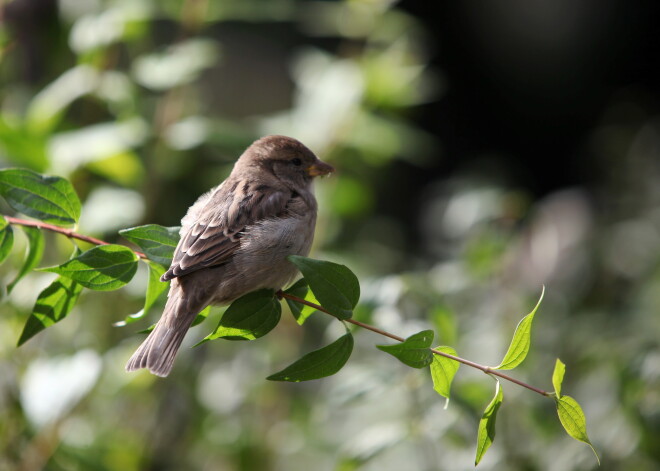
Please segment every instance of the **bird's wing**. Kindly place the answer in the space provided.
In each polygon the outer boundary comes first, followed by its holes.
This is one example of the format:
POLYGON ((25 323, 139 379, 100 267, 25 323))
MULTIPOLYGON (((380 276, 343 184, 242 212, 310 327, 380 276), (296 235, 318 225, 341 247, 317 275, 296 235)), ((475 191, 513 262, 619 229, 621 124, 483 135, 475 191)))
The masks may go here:
POLYGON ((290 191, 285 191, 254 182, 226 181, 217 191, 208 198, 192 222, 184 231, 175 251, 171 266, 161 278, 163 282, 201 269, 226 263, 240 246, 240 239, 251 235, 244 228, 261 220, 282 215, 292 195, 290 191))

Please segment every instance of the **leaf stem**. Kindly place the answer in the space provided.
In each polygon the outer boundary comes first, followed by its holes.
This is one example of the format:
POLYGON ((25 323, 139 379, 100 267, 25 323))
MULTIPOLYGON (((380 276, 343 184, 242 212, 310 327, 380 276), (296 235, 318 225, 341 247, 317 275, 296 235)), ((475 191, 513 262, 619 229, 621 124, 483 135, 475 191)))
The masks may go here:
MULTIPOLYGON (((456 356, 434 349, 430 349, 432 353, 445 357, 482 371, 487 374, 496 376, 516 384, 544 396, 549 397, 551 393, 535 387, 492 368, 488 366, 482 365, 460 357, 456 356)), ((404 342, 404 338, 368 324, 352 319, 343 319, 344 321, 400 342, 404 342)), ((285 292, 279 291, 277 295, 308 306, 327 314, 331 314, 321 306, 285 292)))
MULTIPOLYGON (((32 227, 47 230, 64 235, 69 238, 80 240, 95 245, 110 245, 108 242, 89 236, 78 233, 73 230, 42 222, 22 219, 4 215, 1 215, 11 224, 32 227)), ((147 259, 147 256, 143 253, 134 250, 135 254, 143 259, 147 259)))

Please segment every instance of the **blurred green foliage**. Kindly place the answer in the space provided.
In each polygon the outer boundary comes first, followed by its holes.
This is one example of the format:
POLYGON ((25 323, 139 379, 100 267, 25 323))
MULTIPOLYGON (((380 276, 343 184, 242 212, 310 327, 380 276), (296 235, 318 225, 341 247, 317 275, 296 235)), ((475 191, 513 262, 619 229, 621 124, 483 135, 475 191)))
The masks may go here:
MULTIPOLYGON (((339 169, 338 174, 317 184, 321 211, 314 250, 324 258, 345 263, 359 273, 364 291, 355 316, 402 335, 436 327, 440 342, 454 346, 461 356, 492 364, 504 354, 511 330, 544 283, 548 290, 536 324, 531 359, 516 372, 529 382, 549 390, 555 356, 569 366, 562 390, 582 403, 604 469, 657 470, 660 438, 660 196, 658 192, 660 132, 659 120, 634 98, 614 98, 587 140, 594 177, 591 186, 557 192, 537 201, 501 177, 513 168, 486 175, 464 170, 439 180, 426 170, 440 158, 440 143, 414 123, 416 105, 440 97, 445 86, 439 73, 428 67, 429 36, 416 19, 389 0, 306 1, 110 0, 15 0, 4 3, 0 32, 0 165, 22 167, 70 178, 83 201, 80 232, 122 243, 116 230, 150 222, 174 227, 197 196, 222 180, 241 151, 258 136, 273 133, 295 136, 339 169), (419 181, 401 181, 401 166, 416 168, 419 181), (393 218, 387 205, 404 206, 406 219, 393 218)), ((341 336, 337 325, 312 315, 301 329, 290 315, 268 336, 249 344, 219 341, 183 351, 168 380, 124 372, 122 367, 141 337, 131 334, 156 319, 158 303, 144 320, 120 329, 112 325, 143 308, 148 271, 144 266, 126 287, 112 293, 84 293, 68 318, 15 348, 38 293, 55 279, 51 273, 28 273, 2 301, 0 320, 0 469, 117 470, 473 469, 474 431, 492 394, 492 383, 464 369, 457 375, 447 410, 424 373, 405 369, 375 349, 372 335, 359 332, 351 360, 338 375, 308 384, 274 384, 264 378, 296 358, 341 336)), ((497 438, 479 469, 594 469, 592 452, 564 436, 551 405, 505 384, 507 399, 497 424, 497 438)), ((3 290, 19 272, 28 239, 18 228, 9 261, 0 267, 3 290)), ((48 248, 41 266, 58 265, 71 254, 71 244, 62 237, 46 234, 48 248)), ((187 345, 198 342, 218 319, 214 309, 210 320, 189 333, 187 345)))

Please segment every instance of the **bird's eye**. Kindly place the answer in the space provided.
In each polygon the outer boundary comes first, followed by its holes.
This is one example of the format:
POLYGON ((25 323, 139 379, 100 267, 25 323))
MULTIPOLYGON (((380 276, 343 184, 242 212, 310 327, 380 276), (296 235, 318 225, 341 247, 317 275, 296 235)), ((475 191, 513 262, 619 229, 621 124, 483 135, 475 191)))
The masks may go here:
POLYGON ((301 159, 299 158, 295 158, 291 160, 291 163, 295 165, 296 166, 300 166, 302 163, 301 159))

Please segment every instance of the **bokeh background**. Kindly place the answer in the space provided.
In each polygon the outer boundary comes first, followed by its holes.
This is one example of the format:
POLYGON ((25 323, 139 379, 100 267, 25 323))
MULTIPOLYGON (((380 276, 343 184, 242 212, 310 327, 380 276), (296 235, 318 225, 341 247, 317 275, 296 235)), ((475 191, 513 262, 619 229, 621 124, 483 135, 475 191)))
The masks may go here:
MULTIPOLYGON (((15 0, 2 2, 0 22, 0 165, 25 167, 70 178, 84 201, 80 232, 123 243, 116 230, 149 222, 174 226, 197 196, 223 179, 242 150, 259 136, 276 133, 295 136, 339 170, 317 184, 321 210, 313 256, 347 264, 360 276, 363 290, 358 318, 405 336, 427 327, 436 329, 438 344, 454 346, 462 356, 486 364, 498 364, 519 319, 531 309, 544 284, 548 292, 535 322, 530 356, 513 375, 547 390, 556 356, 568 364, 564 391, 584 405, 590 436, 606 470, 656 470, 660 465, 660 85, 656 2, 519 0, 445 2, 374 0, 320 1, 268 0, 15 0)), ((145 373, 125 374, 123 365, 142 338, 137 332, 159 317, 159 306, 139 322, 120 328, 112 324, 141 309, 147 273, 142 269, 128 287, 113 293, 85 292, 69 317, 17 349, 15 345, 38 292, 51 281, 52 274, 32 273, 0 304, 0 470, 473 470, 477 423, 495 384, 480 372, 460 368, 449 405, 433 391, 427 371, 410 370, 373 347, 388 341, 368 332, 357 332, 354 355, 339 375, 310 383, 280 384, 263 379, 306 352, 330 342, 342 332, 340 324, 316 314, 301 328, 288 315, 270 335, 253 342, 218 341, 182 351, 169 378, 162 380, 145 373)), ((584 470, 598 467, 589 448, 564 435, 550 400, 505 383, 505 400, 498 417, 496 441, 478 468, 484 470, 584 470)), ((49 234, 43 266, 58 263, 71 253, 70 241, 49 234)), ((10 261, 0 267, 0 285, 9 283, 20 264, 25 242, 19 231, 10 261)), ((220 309, 187 336, 189 347, 214 328, 220 309)))

